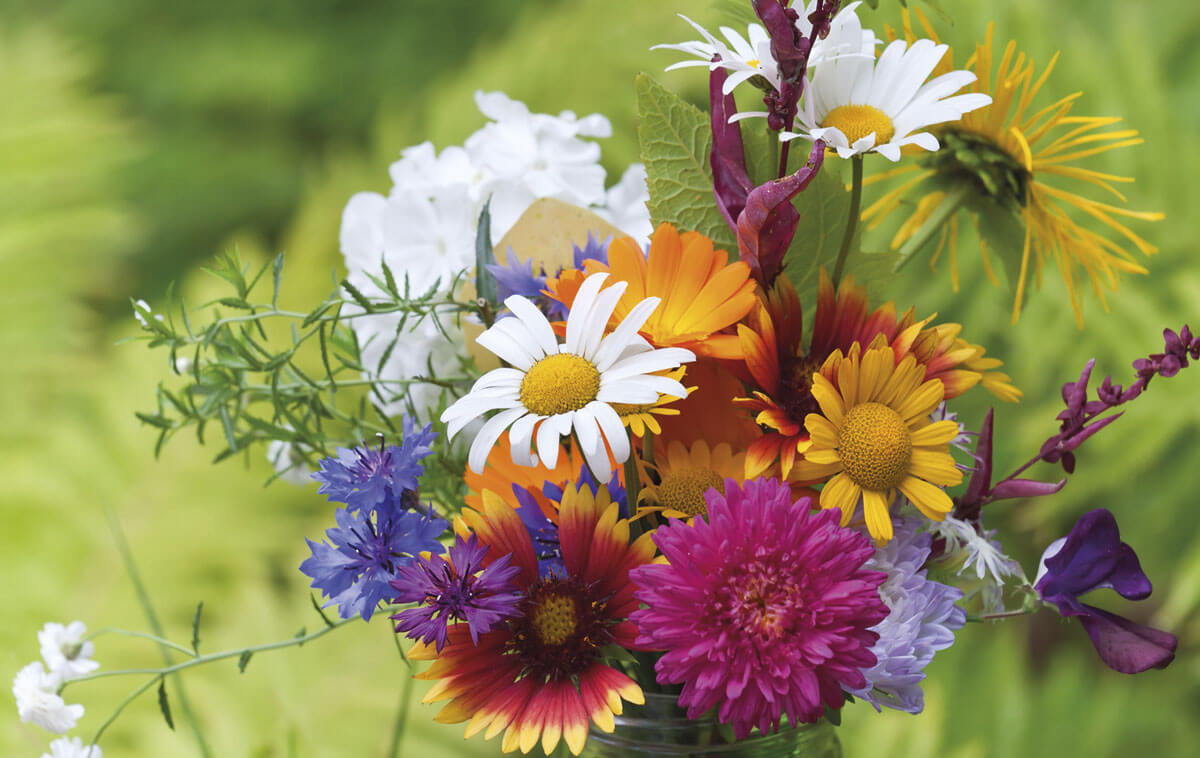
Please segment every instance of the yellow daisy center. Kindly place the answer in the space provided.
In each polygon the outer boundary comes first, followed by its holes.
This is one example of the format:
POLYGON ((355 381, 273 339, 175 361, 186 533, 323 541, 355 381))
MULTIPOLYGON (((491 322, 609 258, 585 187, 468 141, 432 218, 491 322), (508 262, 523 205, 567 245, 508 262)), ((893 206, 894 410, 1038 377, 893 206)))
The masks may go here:
POLYGON ((756 58, 750 58, 745 61, 747 65, 754 68, 758 68, 760 65, 760 60, 756 58))
POLYGON ((520 399, 523 405, 533 413, 544 416, 550 416, 581 409, 596 398, 599 390, 601 377, 599 372, 591 362, 575 354, 558 354, 542 358, 528 370, 520 385, 520 399))
POLYGON ((874 132, 876 145, 885 144, 893 138, 895 131, 891 118, 880 110, 870 105, 843 105, 830 110, 821 124, 825 128, 837 128, 843 133, 851 145, 858 140, 874 132))
POLYGON ((653 408, 657 407, 657 404, 638 404, 612 403, 611 406, 616 413, 623 419, 627 417, 650 412, 653 408))
POLYGON ((560 646, 576 632, 578 615, 575 597, 564 595, 548 595, 543 598, 541 604, 533 614, 532 625, 543 645, 560 646))
POLYGON ((838 451, 844 471, 854 483, 867 490, 883 492, 897 486, 908 473, 912 452, 912 438, 903 418, 892 408, 876 402, 868 402, 856 405, 847 412, 838 436, 838 451))
POLYGON ((693 516, 707 513, 707 505, 703 494, 710 488, 721 490, 724 481, 717 473, 709 469, 693 467, 686 467, 667 472, 657 488, 657 499, 664 508, 681 512, 693 516))

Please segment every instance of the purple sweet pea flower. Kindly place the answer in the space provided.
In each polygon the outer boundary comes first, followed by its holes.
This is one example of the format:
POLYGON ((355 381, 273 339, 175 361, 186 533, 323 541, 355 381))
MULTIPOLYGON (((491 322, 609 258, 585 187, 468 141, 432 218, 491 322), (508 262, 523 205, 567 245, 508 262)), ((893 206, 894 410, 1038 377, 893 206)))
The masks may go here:
POLYGON ((1085 514, 1075 525, 1069 535, 1052 543, 1044 553, 1035 586, 1042 599, 1055 605, 1063 616, 1078 616, 1104 664, 1119 672, 1133 674, 1153 668, 1164 668, 1173 660, 1178 641, 1174 635, 1148 627, 1080 602, 1078 596, 1097 588, 1109 587, 1126 599, 1139 600, 1150 595, 1152 588, 1132 548, 1121 540, 1115 517, 1106 509, 1100 508, 1085 514))
POLYGON ((460 535, 449 551, 449 560, 435 555, 399 568, 391 586, 400 593, 394 598, 397 603, 420 603, 417 607, 404 610, 390 617, 396 621, 396 633, 404 633, 412 639, 435 644, 439 654, 446 643, 448 624, 453 621, 466 621, 473 642, 516 612, 516 607, 521 597, 513 580, 520 571, 520 567, 510 565, 511 554, 499 558, 480 570, 489 547, 479 545, 476 535, 472 534, 465 542, 460 535))

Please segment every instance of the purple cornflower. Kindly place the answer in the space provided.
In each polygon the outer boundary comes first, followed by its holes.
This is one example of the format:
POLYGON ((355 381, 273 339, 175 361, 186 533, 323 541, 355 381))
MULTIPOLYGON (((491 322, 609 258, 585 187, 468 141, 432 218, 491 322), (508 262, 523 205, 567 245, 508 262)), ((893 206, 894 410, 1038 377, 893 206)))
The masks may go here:
POLYGON ((584 248, 573 244, 573 261, 575 269, 584 270, 584 261, 589 259, 598 261, 606 266, 608 265, 608 250, 612 240, 610 236, 601 241, 595 233, 589 231, 584 248))
POLYGON ((488 564, 483 563, 489 547, 478 543, 477 536, 472 533, 467 541, 457 535, 455 545, 449 549, 449 560, 439 556, 421 558, 409 565, 399 568, 391 586, 400 593, 393 600, 397 603, 420 603, 417 607, 401 611, 390 617, 396 621, 396 632, 427 644, 434 643, 439 654, 446 643, 448 624, 453 621, 466 621, 473 643, 478 643, 478 637, 496 627, 506 618, 515 615, 520 595, 513 580, 520 572, 520 567, 510 565, 512 554, 507 554, 488 564))
POLYGON ((498 288, 498 301, 502 302, 510 296, 517 295, 534 300, 541 298, 546 285, 546 271, 540 267, 540 273, 535 274, 532 259, 522 261, 509 247, 505 264, 487 264, 486 268, 496 281, 498 288))
POLYGON ((883 706, 916 714, 923 710, 923 693, 920 683, 925 677, 924 669, 932 660, 935 653, 951 646, 955 642, 954 632, 962 628, 966 620, 966 611, 955 604, 963 595, 962 590, 928 579, 923 566, 930 553, 931 535, 917 530, 918 521, 910 519, 894 519, 894 537, 867 561, 863 568, 886 572, 887 578, 879 588, 880 597, 889 608, 888 617, 870 629, 880 636, 871 651, 877 658, 876 665, 862 670, 867 682, 864 687, 846 690, 851 694, 872 704, 879 711, 883 706))
POLYGON ((1174 635, 1135 622, 1080 602, 1079 595, 1103 587, 1111 588, 1126 599, 1137 600, 1150 596, 1152 588, 1132 548, 1121 540, 1115 517, 1106 509, 1100 508, 1087 513, 1075 524, 1069 535, 1052 542, 1043 555, 1034 587, 1045 601, 1055 605, 1063 616, 1079 618, 1103 662, 1115 671, 1131 674, 1154 668, 1164 668, 1173 660, 1178 641, 1174 635))
POLYGON ((707 514, 687 524, 674 518, 654 532, 653 540, 669 563, 639 566, 630 572, 635 598, 646 606, 630 614, 639 631, 636 644, 650 650, 666 650, 655 666, 658 683, 684 684, 678 701, 692 719, 716 706, 719 721, 732 724, 737 738, 745 738, 755 726, 765 733, 777 730, 784 715, 791 724, 818 721, 828 708, 839 709, 844 703, 843 688, 855 690, 867 685, 863 671, 877 662, 870 650, 880 636, 870 629, 889 615, 877 589, 887 576, 863 567, 875 550, 869 538, 840 525, 837 509, 811 513, 811 499, 792 500, 790 488, 776 480, 757 479, 742 484, 727 478, 722 494, 711 488, 706 494, 707 514))
POLYGON ((403 424, 403 441, 401 445, 372 447, 339 448, 335 457, 326 458, 320 461, 320 470, 311 475, 322 484, 318 493, 328 495, 330 501, 345 503, 353 511, 368 513, 375 509, 410 508, 416 503, 417 481, 425 468, 418 462, 432 453, 431 445, 437 435, 428 424, 418 432, 411 418, 405 417, 403 424))
POLYGON ((358 614, 368 621, 379 603, 395 595, 389 583, 396 578, 398 568, 409 563, 422 551, 439 553, 445 550, 437 538, 448 528, 448 521, 413 511, 385 508, 372 516, 364 511, 341 508, 335 512, 337 527, 328 529, 326 534, 331 544, 306 540, 313 555, 300 564, 300 571, 312 579, 311 585, 330 599, 324 606, 336 604, 342 619, 358 614))

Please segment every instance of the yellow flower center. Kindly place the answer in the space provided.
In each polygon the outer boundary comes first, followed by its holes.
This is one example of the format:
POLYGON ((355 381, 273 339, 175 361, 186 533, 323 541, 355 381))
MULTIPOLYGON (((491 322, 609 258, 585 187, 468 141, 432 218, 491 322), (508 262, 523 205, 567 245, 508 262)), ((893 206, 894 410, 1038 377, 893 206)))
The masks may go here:
POLYGON ((883 492, 897 486, 908 473, 912 450, 911 435, 902 417, 892 408, 876 402, 868 402, 851 407, 844 420, 838 438, 838 451, 845 472, 854 483, 867 490, 883 492))
POLYGON ((745 61, 747 65, 754 68, 758 68, 760 65, 760 60, 756 58, 750 58, 745 61))
POLYGON ((870 105, 843 105, 830 110, 821 124, 825 128, 837 128, 844 134, 851 146, 858 140, 872 133, 875 133, 875 144, 880 145, 888 142, 893 138, 895 131, 892 121, 885 113, 870 105))
POLYGON ((541 643, 548 646, 559 646, 568 640, 576 631, 578 619, 578 611, 575 598, 567 595, 548 595, 543 597, 540 605, 533 614, 532 625, 541 643))
POLYGON ((612 403, 611 406, 618 416, 624 420, 628 417, 647 413, 658 405, 656 404, 640 404, 612 403))
POLYGON ((523 405, 532 412, 545 417, 580 409, 596 398, 600 385, 600 373, 590 361, 573 354, 558 354, 542 358, 528 370, 520 385, 520 399, 523 405))
POLYGON ((690 467, 668 471, 657 488, 657 499, 664 508, 681 512, 691 516, 706 514, 708 508, 703 494, 710 488, 722 489, 723 480, 717 473, 709 469, 690 467))

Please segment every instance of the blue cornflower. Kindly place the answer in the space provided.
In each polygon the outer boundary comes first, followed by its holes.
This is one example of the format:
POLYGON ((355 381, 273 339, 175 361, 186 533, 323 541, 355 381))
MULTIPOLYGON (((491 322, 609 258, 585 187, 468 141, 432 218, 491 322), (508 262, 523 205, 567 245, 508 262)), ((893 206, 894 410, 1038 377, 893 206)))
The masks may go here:
POLYGON ((447 625, 452 621, 466 621, 473 642, 511 616, 516 615, 516 607, 521 597, 513 580, 520 572, 520 567, 511 565, 511 553, 485 565, 483 560, 490 547, 480 544, 472 533, 467 541, 457 535, 455 545, 449 549, 449 561, 439 555, 419 559, 409 565, 400 567, 391 585, 399 594, 393 600, 397 603, 420 603, 417 607, 401 611, 391 616, 396 622, 396 632, 427 644, 433 642, 439 654, 447 641, 447 625))
POLYGON ((1132 548, 1121 540, 1116 520, 1110 511, 1099 507, 1081 517, 1068 535, 1051 543, 1043 554, 1034 587, 1044 601, 1054 604, 1063 616, 1079 618, 1103 662, 1116 671, 1130 674, 1167 666, 1174 658, 1178 642, 1175 636, 1080 602, 1079 596, 1092 590, 1105 587, 1113 589, 1125 599, 1140 600, 1151 595, 1152 586, 1132 548))
POLYGON ((510 296, 517 295, 533 300, 544 298, 542 291, 546 286, 546 274, 543 268, 539 274, 535 274, 532 259, 522 261, 509 247, 506 264, 494 263, 485 266, 497 283, 498 299, 501 303, 510 296))
POLYGON ((350 510, 368 513, 377 508, 387 509, 408 507, 416 502, 417 481, 425 468, 418 462, 432 453, 431 445, 437 435, 428 424, 418 432, 412 419, 405 417, 403 424, 403 441, 401 445, 371 447, 339 448, 336 456, 320 460, 320 470, 311 476, 322 483, 319 493, 328 495, 329 500, 346 504, 350 510))
MULTIPOLYGON (((519 504, 515 511, 529 533, 537 561, 540 577, 546 578, 552 575, 566 577, 566 571, 562 555, 557 524, 548 518, 530 492, 517 484, 512 484, 512 490, 519 504)), ((548 482, 543 487, 544 495, 561 502, 562 490, 548 482)))
POLYGON ((917 714, 923 710, 923 693, 920 683, 925 677, 924 671, 936 652, 950 647, 955 641, 954 632, 962 628, 966 620, 965 610, 954 603, 963 596, 962 590, 927 579, 923 566, 930 552, 931 535, 917 530, 918 522, 912 519, 894 519, 894 537, 867 561, 865 568, 886 572, 888 578, 879 588, 879 596, 889 608, 889 616, 871 629, 880 636, 871 650, 877 661, 875 665, 862 671, 866 680, 865 687, 846 690, 880 709, 886 707, 917 714))
POLYGON ((409 510, 383 508, 373 515, 342 507, 335 512, 337 527, 325 531, 331 543, 306 540, 313 555, 300 564, 301 572, 313 579, 311 585, 330 599, 325 606, 336 604, 342 619, 358 614, 368 621, 379 604, 395 595, 389 582, 396 578, 398 568, 412 562, 421 551, 439 553, 445 550, 437 538, 448 528, 448 521, 409 510))
POLYGON ((608 237, 601 241, 593 232, 589 232, 585 245, 582 249, 573 244, 573 260, 575 269, 584 270, 584 261, 590 259, 595 260, 607 266, 608 262, 608 251, 612 238, 608 237))

